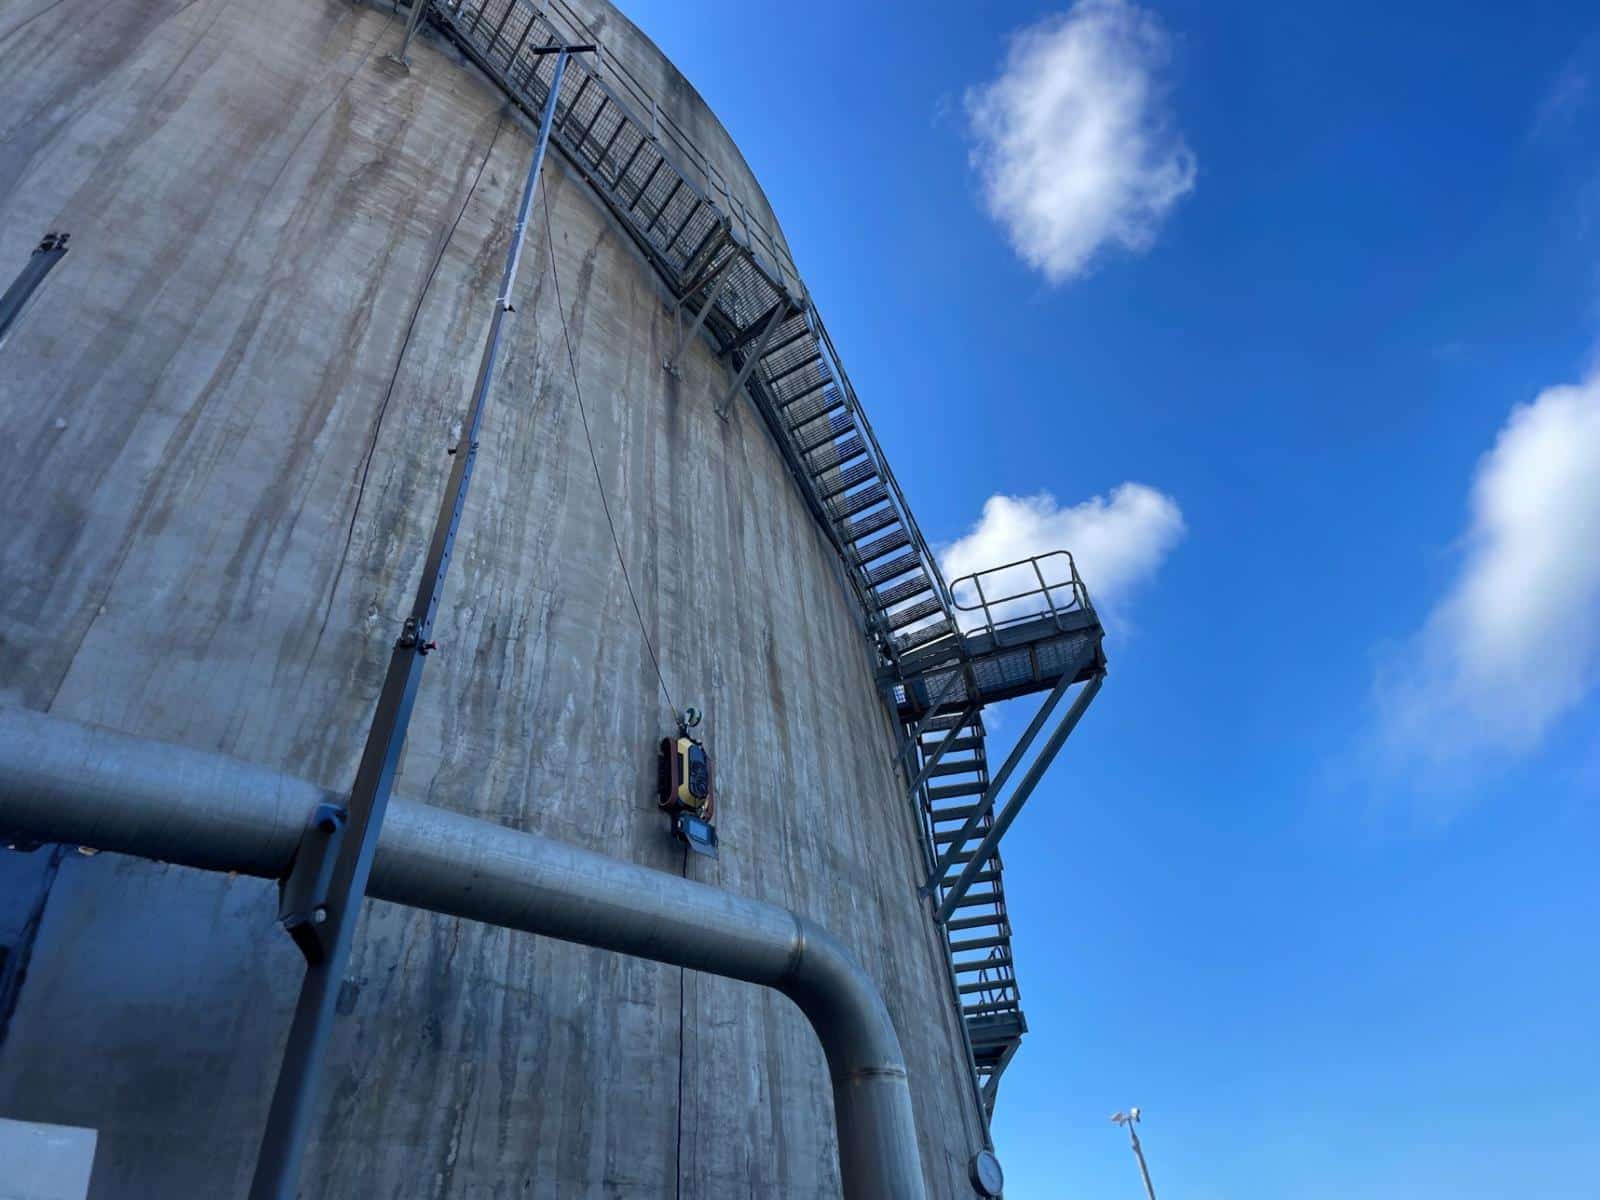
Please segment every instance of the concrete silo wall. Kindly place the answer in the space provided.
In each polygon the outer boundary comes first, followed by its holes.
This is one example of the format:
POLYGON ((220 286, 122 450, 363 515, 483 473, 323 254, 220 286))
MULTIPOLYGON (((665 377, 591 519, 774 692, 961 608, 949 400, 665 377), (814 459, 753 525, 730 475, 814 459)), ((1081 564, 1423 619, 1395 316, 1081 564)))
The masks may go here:
MULTIPOLYGON (((532 137, 485 81, 430 39, 415 46, 409 76, 388 63, 403 17, 337 0, 3 0, 0 20, 0 272, 8 279, 46 229, 70 230, 72 249, 0 353, 7 537, 0 541, 0 701, 235 755, 337 787, 351 780, 389 649, 416 580, 476 362, 532 137)), ((969 1195, 964 1164, 981 1139, 936 934, 915 898, 916 831, 893 765, 894 731, 873 686, 873 661, 834 561, 757 415, 742 402, 716 417, 728 371, 697 345, 676 380, 661 368, 678 334, 654 275, 582 182, 552 153, 545 177, 559 276, 601 476, 649 633, 677 704, 699 704, 718 775, 722 858, 687 860, 653 804, 654 744, 671 726, 611 544, 564 354, 541 215, 537 211, 472 494, 398 787, 399 793, 795 907, 846 938, 883 986, 910 1062, 931 1194, 969 1195)), ((830 1196, 839 1191, 825 1066, 808 1027, 787 1001, 753 988, 375 903, 359 933, 322 1127, 303 1176, 307 1197, 830 1196)), ((0 1116, 98 1129, 93 1198, 241 1195, 252 1164, 301 967, 265 883, 47 848, 0 855, 0 935, 25 975, 0 1028, 0 1116)), ((616 52, 671 70, 625 19, 598 12, 616 52)), ((686 121, 727 138, 687 86, 674 93, 686 121)))

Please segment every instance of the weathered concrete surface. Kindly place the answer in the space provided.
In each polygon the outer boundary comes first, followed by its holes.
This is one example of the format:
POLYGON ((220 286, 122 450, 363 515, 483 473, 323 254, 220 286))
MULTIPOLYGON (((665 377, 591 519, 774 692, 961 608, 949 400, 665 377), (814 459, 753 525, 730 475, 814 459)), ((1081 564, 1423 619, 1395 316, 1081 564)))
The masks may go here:
MULTIPOLYGON (((74 247, 0 355, 0 416, 9 432, 0 489, 11 535, 0 544, 0 695, 42 710, 234 754, 336 785, 351 779, 389 649, 416 579, 479 349, 531 140, 479 78, 427 41, 406 77, 382 60, 400 33, 397 18, 339 1, 3 0, 0 15, 0 271, 12 270, 46 229, 69 229, 74 247)), ((546 175, 559 275, 602 478, 647 626, 677 704, 700 704, 718 773, 722 858, 687 862, 652 805, 653 745, 670 724, 610 542, 564 353, 539 212, 439 626, 399 782, 404 793, 798 908, 845 938, 880 979, 910 1061, 932 1195, 969 1196, 963 1165, 979 1138, 935 934, 915 899, 915 832, 892 768, 893 732, 872 687, 871 660, 826 546, 753 412, 712 413, 727 374, 702 348, 674 381, 660 367, 677 336, 653 277, 584 186, 553 157, 546 175)), ((339 1032, 325 1129, 306 1164, 305 1196, 831 1196, 838 1192, 824 1061, 799 1013, 758 989, 375 904, 357 941, 355 1008, 339 1032)), ((0 1046, 0 1116, 98 1129, 94 1199, 243 1194, 298 979, 298 956, 274 926, 271 887, 120 859, 66 854, 48 893, 25 984, 0 1046)), ((44 896, 38 853, 0 856, 7 892, 44 896)))

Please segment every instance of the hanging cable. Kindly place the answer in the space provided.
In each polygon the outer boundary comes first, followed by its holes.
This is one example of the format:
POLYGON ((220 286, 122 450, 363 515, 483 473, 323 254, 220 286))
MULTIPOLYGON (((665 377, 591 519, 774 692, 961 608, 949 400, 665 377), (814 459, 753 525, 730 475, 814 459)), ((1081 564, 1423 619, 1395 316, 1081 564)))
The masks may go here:
MULTIPOLYGON (((584 434, 602 505, 619 565, 639 626, 642 637, 668 708, 676 717, 678 713, 647 630, 631 580, 607 499, 583 399, 575 358, 562 299, 550 216, 551 192, 547 187, 543 205, 554 293, 565 347, 584 434)), ((680 1007, 677 1086, 678 1094, 674 1197, 681 1197, 682 1179, 684 1059, 686 1015, 686 971, 680 967, 679 990, 680 1007)), ((689 848, 685 844, 681 874, 687 879, 689 848)))
POLYGON ((669 709, 676 717, 678 713, 650 638, 631 580, 614 521, 608 503, 582 395, 575 358, 562 299, 550 215, 551 193, 546 187, 543 206, 556 304, 579 412, 603 510, 627 591, 639 625, 643 641, 669 709))

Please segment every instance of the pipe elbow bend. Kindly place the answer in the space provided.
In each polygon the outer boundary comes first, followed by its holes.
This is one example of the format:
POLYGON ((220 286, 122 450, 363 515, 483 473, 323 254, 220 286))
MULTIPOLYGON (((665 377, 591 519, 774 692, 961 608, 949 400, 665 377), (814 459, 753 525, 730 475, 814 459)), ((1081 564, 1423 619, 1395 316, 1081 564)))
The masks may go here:
POLYGON ((789 967, 779 987, 808 1017, 824 1047, 836 1085, 868 1078, 905 1080, 907 1071, 899 1040, 881 993, 863 966, 840 940, 817 923, 793 913, 795 924, 794 944, 789 967))

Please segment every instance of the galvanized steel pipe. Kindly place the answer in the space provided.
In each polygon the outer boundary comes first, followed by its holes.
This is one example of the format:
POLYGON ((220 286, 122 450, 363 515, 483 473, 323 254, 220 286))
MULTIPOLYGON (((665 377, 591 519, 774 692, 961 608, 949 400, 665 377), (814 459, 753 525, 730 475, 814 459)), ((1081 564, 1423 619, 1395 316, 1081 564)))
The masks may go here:
MULTIPOLYGON (((368 889, 373 897, 772 987, 791 998, 808 1018, 824 1049, 831 1072, 843 1186, 849 1200, 920 1200, 926 1195, 904 1057, 884 1002, 871 978, 838 940, 811 920, 782 908, 466 816, 396 798, 389 807, 368 889)), ((0 835, 76 844, 189 866, 275 878, 285 875, 309 815, 318 803, 345 799, 316 785, 226 757, 71 722, 28 710, 0 707, 0 835)))

